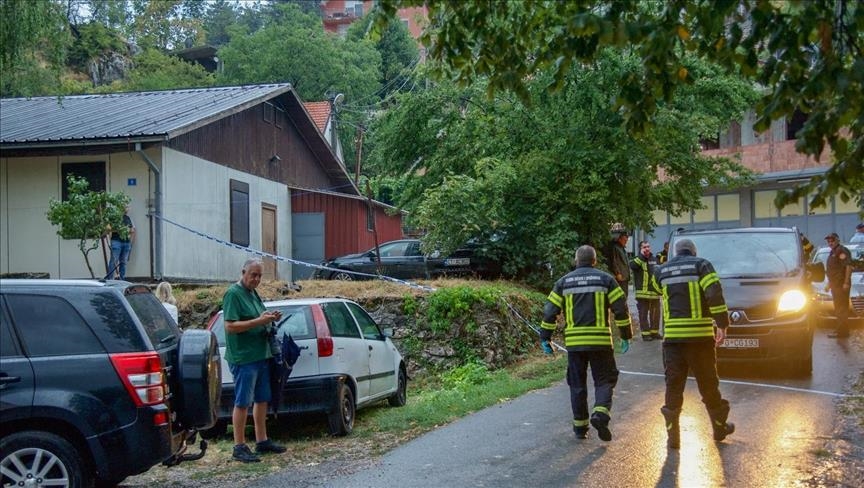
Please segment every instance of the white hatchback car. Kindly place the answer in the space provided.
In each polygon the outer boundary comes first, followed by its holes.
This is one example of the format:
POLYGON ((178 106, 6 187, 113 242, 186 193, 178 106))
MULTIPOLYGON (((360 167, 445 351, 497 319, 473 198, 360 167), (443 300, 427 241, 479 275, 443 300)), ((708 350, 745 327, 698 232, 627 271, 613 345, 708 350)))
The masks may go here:
MULTIPOLYGON (((331 435, 345 436, 352 431, 356 409, 387 399, 392 406, 403 406, 406 402, 407 375, 404 360, 391 340, 392 329, 382 329, 361 306, 350 300, 339 298, 313 298, 264 302, 268 310, 281 310, 282 316, 276 336, 281 339, 290 335, 301 349, 300 355, 284 385, 277 411, 281 414, 320 412, 326 414, 331 435)), ((216 335, 222 356, 222 394, 217 425, 202 435, 209 437, 224 434, 231 419, 234 400, 234 382, 225 358, 225 333, 224 322, 221 310, 211 321, 208 328, 216 335)))
MULTIPOLYGON (((850 319, 860 318, 864 317, 864 244, 843 244, 850 252, 852 256, 853 271, 851 277, 850 302, 850 319)), ((814 298, 820 316, 834 318, 834 307, 831 293, 825 291, 827 276, 824 281, 813 283, 814 298)), ((813 255, 812 262, 820 262, 826 265, 828 256, 830 252, 830 247, 821 247, 813 255)))

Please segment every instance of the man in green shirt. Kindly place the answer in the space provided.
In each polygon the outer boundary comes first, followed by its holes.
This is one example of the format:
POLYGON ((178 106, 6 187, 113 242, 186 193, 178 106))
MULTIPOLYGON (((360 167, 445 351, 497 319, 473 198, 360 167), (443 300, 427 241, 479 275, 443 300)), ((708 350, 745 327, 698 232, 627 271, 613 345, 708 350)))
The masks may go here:
POLYGON ((223 312, 226 334, 226 359, 235 382, 235 401, 232 417, 234 441, 233 458, 242 462, 256 462, 261 461, 246 444, 245 435, 248 407, 253 404, 253 419, 256 441, 256 453, 274 452, 279 453, 287 451, 285 447, 275 443, 267 437, 266 416, 268 404, 271 398, 268 360, 272 357, 269 345, 269 334, 273 323, 281 318, 280 311, 267 311, 256 291, 262 276, 262 263, 257 257, 246 261, 243 266, 240 281, 231 285, 223 297, 223 312))

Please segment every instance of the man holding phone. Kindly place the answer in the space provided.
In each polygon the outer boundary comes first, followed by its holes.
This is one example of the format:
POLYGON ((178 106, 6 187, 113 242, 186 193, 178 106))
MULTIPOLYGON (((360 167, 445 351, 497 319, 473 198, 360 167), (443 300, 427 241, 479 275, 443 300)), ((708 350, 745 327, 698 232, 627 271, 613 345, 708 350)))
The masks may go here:
POLYGON ((233 459, 246 463, 261 461, 257 454, 286 452, 286 448, 269 440, 266 429, 266 414, 271 395, 268 360, 272 357, 269 340, 269 335, 274 322, 281 319, 281 311, 267 311, 256 290, 261 281, 263 264, 259 258, 251 258, 244 263, 239 281, 228 288, 223 297, 223 312, 226 334, 226 359, 235 382, 235 401, 232 416, 234 442, 233 459), (253 405, 253 419, 256 442, 256 454, 246 445, 245 429, 249 405, 253 405))

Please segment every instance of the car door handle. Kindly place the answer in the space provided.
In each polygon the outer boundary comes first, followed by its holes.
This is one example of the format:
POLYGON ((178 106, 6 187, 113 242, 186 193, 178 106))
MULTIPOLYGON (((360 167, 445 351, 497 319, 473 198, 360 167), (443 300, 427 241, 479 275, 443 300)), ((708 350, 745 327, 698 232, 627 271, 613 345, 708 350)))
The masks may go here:
POLYGON ((22 378, 17 376, 10 376, 4 374, 4 375, 0 376, 0 389, 4 389, 5 388, 7 384, 20 382, 22 378))
POLYGON ((368 345, 369 352, 370 351, 374 350, 373 349, 373 346, 372 345, 368 345))

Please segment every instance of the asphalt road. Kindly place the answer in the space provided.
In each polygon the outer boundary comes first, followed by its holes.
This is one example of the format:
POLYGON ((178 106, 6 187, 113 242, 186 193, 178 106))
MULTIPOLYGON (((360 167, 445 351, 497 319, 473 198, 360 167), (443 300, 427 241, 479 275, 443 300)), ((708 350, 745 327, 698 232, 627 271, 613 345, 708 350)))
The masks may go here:
MULTIPOLYGON (((814 348, 814 370, 811 379, 786 379, 771 371, 736 371, 722 379, 721 392, 732 404, 731 418, 738 430, 723 443, 711 441, 710 425, 694 381, 688 381, 682 418, 681 450, 667 450, 660 409, 664 392, 659 342, 636 342, 628 353, 617 357, 622 374, 615 392, 612 423, 613 441, 601 442, 593 430, 587 440, 576 440, 571 430, 568 389, 563 382, 486 409, 431 432, 401 446, 374 462, 360 463, 355 471, 323 466, 315 473, 282 472, 249 485, 281 487, 311 486, 344 487, 554 487, 577 486, 623 487, 807 486, 814 476, 813 466, 827 440, 833 439, 836 422, 836 402, 852 378, 864 369, 864 357, 850 342, 840 343, 827 337, 825 329, 816 333, 814 348)), ((864 335, 864 330, 855 330, 854 335, 864 335)))

